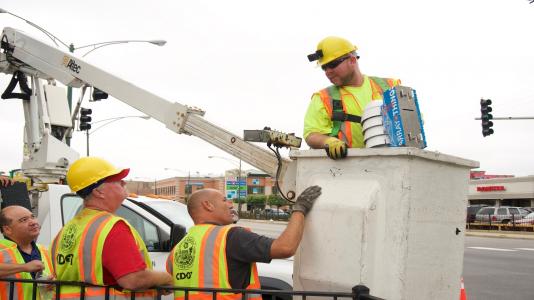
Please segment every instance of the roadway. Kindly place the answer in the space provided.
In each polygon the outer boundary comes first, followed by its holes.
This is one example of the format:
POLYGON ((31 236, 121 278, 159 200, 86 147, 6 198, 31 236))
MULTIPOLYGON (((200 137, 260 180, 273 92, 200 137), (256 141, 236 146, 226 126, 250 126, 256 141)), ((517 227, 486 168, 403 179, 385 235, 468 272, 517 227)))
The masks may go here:
MULTIPOLYGON (((465 241, 464 268, 463 277, 468 300, 499 300, 503 299, 516 300, 534 300, 534 239, 501 238, 474 236, 467 235, 465 241)), ((261 222, 242 220, 237 223, 242 226, 250 227, 254 232, 276 238, 285 227, 283 222, 261 222)))
POLYGON ((464 264, 464 281, 467 294, 469 300, 495 299, 528 300, 534 299, 534 240, 467 236, 465 241, 464 264))

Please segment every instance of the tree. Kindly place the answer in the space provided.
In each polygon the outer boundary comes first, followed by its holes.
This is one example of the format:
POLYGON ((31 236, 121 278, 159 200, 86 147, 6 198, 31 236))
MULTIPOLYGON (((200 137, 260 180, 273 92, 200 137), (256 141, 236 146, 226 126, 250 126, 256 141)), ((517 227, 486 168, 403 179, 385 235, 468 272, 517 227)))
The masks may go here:
POLYGON ((287 201, 284 199, 278 194, 272 194, 268 196, 267 200, 267 204, 271 206, 276 206, 278 209, 281 205, 282 206, 287 204, 287 201))
POLYGON ((242 209, 242 204, 245 203, 246 203, 246 199, 242 197, 240 197, 238 198, 232 199, 234 203, 237 203, 238 205, 238 213, 240 214, 242 210, 241 207, 242 209))
POLYGON ((264 195, 247 195, 246 200, 247 205, 252 208, 264 208, 265 206, 267 197, 264 195))

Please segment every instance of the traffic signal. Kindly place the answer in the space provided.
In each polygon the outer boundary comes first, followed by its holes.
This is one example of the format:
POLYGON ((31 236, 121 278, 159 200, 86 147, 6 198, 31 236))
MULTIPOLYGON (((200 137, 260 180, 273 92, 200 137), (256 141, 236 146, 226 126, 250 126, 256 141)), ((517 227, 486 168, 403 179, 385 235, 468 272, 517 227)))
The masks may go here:
POLYGON ((103 99, 107 99, 108 98, 108 94, 103 91, 99 90, 98 88, 94 87, 93 89, 92 96, 91 102, 92 101, 98 101, 103 99))
POLYGON ((494 131, 491 127, 493 126, 493 121, 492 123, 493 115, 489 113, 493 111, 492 110, 491 106, 492 102, 490 99, 482 99, 480 100, 481 110, 481 111, 482 133, 484 137, 488 136, 494 133, 494 131))
POLYGON ((79 130, 82 131, 87 131, 91 129, 91 125, 90 123, 92 119, 90 115, 92 114, 92 109, 86 108, 81 108, 80 111, 80 119, 79 130))

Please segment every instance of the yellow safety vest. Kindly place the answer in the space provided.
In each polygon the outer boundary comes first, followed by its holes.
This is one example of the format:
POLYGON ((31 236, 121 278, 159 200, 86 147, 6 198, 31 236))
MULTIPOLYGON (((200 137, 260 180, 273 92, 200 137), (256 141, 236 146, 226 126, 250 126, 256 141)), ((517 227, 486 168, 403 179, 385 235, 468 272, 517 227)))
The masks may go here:
MULTIPOLYGON (((24 264, 25 262, 17 247, 17 243, 4 239, 0 241, 0 263, 17 264, 24 264)), ((31 300, 33 292, 33 283, 15 283, 14 288, 13 300, 31 300)), ((52 274, 52 264, 47 248, 38 244, 37 247, 41 255, 41 259, 45 267, 45 268, 42 272, 44 276, 48 276, 52 274)), ((9 282, 0 282, 0 299, 10 299, 9 282)), ((32 279, 30 272, 21 272, 4 278, 25 279, 32 279)), ((39 289, 37 289, 37 299, 41 299, 39 294, 39 289)))
MULTIPOLYGON (((143 241, 135 229, 124 219, 108 212, 85 208, 65 225, 53 241, 51 248, 53 262, 57 280, 82 282, 104 286, 103 276, 102 255, 105 240, 114 225, 119 221, 123 221, 129 226, 141 254, 144 258, 148 269, 152 269, 152 264, 145 245, 143 241)), ((60 299, 80 299, 80 287, 70 286, 61 286, 60 299)), ((104 299, 105 288, 87 287, 85 291, 85 300, 104 299)), ((131 292, 110 289, 110 299, 131 299, 131 292)), ((136 299, 154 299, 156 295, 154 291, 135 292, 136 299)))
MULTIPOLYGON (((362 135, 361 118, 366 102, 362 103, 361 99, 356 99, 353 95, 342 88, 332 85, 318 92, 325 108, 330 118, 333 122, 333 126, 330 135, 338 138, 347 144, 349 148, 363 148, 365 144, 357 145, 353 145, 353 134, 357 134, 362 135), (352 100, 356 102, 356 107, 357 111, 348 111, 345 103, 352 100), (358 133, 353 132, 356 129, 358 133)), ((396 79, 373 77, 369 77, 372 93, 371 100, 381 100, 385 91, 395 86, 400 85, 400 80, 396 79)))
MULTIPOLYGON (((233 226, 231 225, 223 226, 219 226, 208 224, 201 224, 191 228, 188 233, 172 250, 167 260, 167 270, 173 277, 175 286, 180 287, 211 288, 223 288, 230 289, 232 288, 229 282, 228 269, 226 254, 226 239, 228 232, 233 226)), ((260 289, 260 284, 257 269, 255 263, 251 263, 251 271, 250 284, 245 289, 260 289)), ((202 292, 192 291, 188 293, 188 299, 193 300, 212 300, 214 295, 210 292, 202 292)), ((242 299, 242 294, 226 293, 217 293, 217 300, 235 300, 242 299)), ((175 291, 175 300, 181 300, 185 299, 185 291, 175 291)), ((247 299, 261 300, 261 296, 256 294, 247 294, 247 299)))

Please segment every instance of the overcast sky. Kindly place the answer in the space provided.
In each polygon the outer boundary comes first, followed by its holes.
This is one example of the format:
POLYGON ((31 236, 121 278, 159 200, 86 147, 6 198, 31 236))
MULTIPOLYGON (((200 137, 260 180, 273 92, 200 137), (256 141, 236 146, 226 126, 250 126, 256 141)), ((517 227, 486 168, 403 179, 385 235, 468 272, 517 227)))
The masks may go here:
MULTIPOLYGON (((354 42, 359 48, 361 71, 369 75, 400 78, 404 85, 417 89, 429 150, 479 161, 482 169, 492 174, 534 175, 534 120, 516 121, 494 121, 495 135, 483 138, 481 131, 479 102, 481 97, 492 99, 495 117, 534 116, 534 5, 525 0, 369 1, 294 1, 282 0, 260 1, 247 0, 213 1, 138 1, 132 0, 50 1, 2 0, 0 7, 34 22, 66 42, 79 46, 104 41, 134 39, 166 39, 168 44, 161 48, 148 44, 131 44, 111 46, 96 50, 86 57, 87 61, 171 101, 199 107, 206 111, 205 119, 241 136, 243 129, 260 129, 265 126, 302 136, 303 119, 311 94, 329 84, 322 71, 307 60, 306 55, 315 51, 317 41, 328 35, 342 36, 354 42)), ((132 167, 132 179, 151 179, 199 173, 219 173, 234 167, 234 163, 220 159, 208 159, 209 155, 221 156, 237 162, 236 158, 194 137, 176 135, 154 120, 131 118, 112 123, 94 133, 90 140, 91 155, 101 156, 120 166, 132 167), (172 168, 183 171, 165 171, 164 168, 172 168)), ((6 171, 20 167, 22 159, 23 113, 21 100, 1 100, 0 105, 0 127, 2 131, 0 170, 6 171)), ((93 109, 93 120, 143 114, 114 99, 83 104, 93 109)), ((6 14, 0 14, 0 25, 18 28, 46 41, 46 36, 22 21, 6 14)), ((76 131, 72 146, 84 156, 85 152, 85 135, 76 131)), ((0 73, 0 88, 2 93, 11 77, 0 73)))

